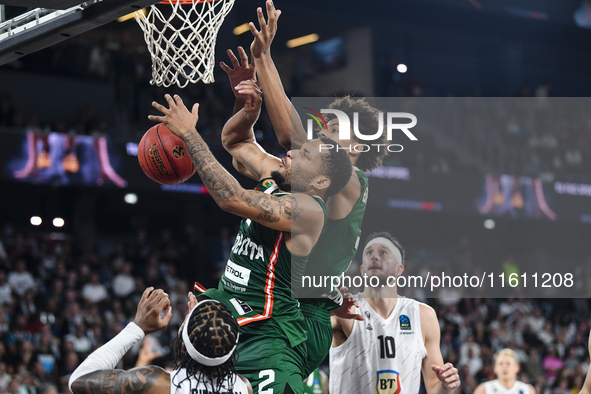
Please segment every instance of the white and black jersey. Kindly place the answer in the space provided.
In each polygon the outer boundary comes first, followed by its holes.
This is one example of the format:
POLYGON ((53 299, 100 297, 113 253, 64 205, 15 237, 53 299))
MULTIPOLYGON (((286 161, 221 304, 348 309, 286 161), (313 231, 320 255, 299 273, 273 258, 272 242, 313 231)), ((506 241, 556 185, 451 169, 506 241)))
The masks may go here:
POLYGON ((345 342, 340 346, 330 349, 330 393, 339 393, 418 394, 421 382, 422 359, 427 355, 421 328, 418 301, 400 296, 391 315, 385 320, 375 312, 366 300, 358 294, 356 297, 360 305, 358 313, 366 317, 364 321, 354 321, 352 332, 345 342))
MULTIPOLYGON (((199 382, 193 377, 186 379, 186 369, 181 369, 170 372, 171 382, 171 394, 213 394, 212 387, 216 387, 216 382, 212 382, 207 384, 203 382, 199 382)), ((239 376, 235 375, 230 379, 227 379, 222 386, 223 390, 218 393, 223 394, 231 392, 235 394, 248 394, 248 390, 247 386, 239 376)))

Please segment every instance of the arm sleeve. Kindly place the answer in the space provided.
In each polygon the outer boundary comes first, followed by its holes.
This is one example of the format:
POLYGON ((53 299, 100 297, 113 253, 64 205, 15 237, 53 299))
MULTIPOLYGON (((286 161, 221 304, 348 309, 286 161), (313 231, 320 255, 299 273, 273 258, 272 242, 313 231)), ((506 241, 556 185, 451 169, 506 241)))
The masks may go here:
POLYGON ((71 375, 68 384, 71 392, 73 382, 85 375, 100 370, 107 370, 114 369, 122 358, 133 345, 141 340, 145 337, 144 331, 136 324, 133 322, 127 325, 120 333, 108 342, 96 350, 85 359, 71 375))

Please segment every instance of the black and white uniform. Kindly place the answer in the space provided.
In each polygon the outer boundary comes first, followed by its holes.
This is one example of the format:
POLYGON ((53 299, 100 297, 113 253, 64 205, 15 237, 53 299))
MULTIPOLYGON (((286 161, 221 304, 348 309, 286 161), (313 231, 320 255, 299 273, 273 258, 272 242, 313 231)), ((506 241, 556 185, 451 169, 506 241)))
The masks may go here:
POLYGON ((492 381, 488 381, 483 384, 487 394, 530 394, 530 386, 523 382, 516 380, 512 388, 506 389, 497 379, 492 381))
POLYGON ((418 301, 400 296, 389 318, 384 319, 376 313, 366 300, 357 293, 356 298, 359 302, 358 313, 365 317, 364 321, 355 320, 351 334, 341 346, 330 349, 330 393, 339 393, 418 394, 421 382, 422 359, 427 355, 421 328, 418 301))

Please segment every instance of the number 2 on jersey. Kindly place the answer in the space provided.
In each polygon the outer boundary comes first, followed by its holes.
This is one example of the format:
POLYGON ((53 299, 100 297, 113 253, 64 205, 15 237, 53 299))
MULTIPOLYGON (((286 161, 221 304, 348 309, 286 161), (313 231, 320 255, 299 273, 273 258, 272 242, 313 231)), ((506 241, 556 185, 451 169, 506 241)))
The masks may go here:
POLYGON ((395 358, 395 341, 393 337, 380 335, 378 338, 380 342, 380 358, 395 358))
POLYGON ((264 381, 259 384, 258 389, 259 394, 273 394, 273 388, 269 388, 265 389, 265 386, 269 385, 275 381, 275 371, 271 369, 266 369, 268 370, 263 370, 259 372, 259 378, 262 379, 262 378, 267 377, 264 381))

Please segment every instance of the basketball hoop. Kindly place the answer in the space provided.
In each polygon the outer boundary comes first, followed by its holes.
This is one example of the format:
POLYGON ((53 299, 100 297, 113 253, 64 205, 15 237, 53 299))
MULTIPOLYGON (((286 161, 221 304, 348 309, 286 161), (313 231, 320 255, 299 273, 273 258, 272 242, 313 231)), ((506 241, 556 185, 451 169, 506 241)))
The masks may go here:
POLYGON ((167 87, 176 84, 183 89, 189 83, 195 83, 201 80, 205 83, 214 83, 214 52, 216 40, 219 29, 225 18, 232 8, 235 0, 167 0, 159 3, 164 6, 153 5, 149 8, 147 14, 140 12, 135 13, 136 20, 144 32, 144 36, 152 61, 152 79, 150 83, 154 85, 167 87))

